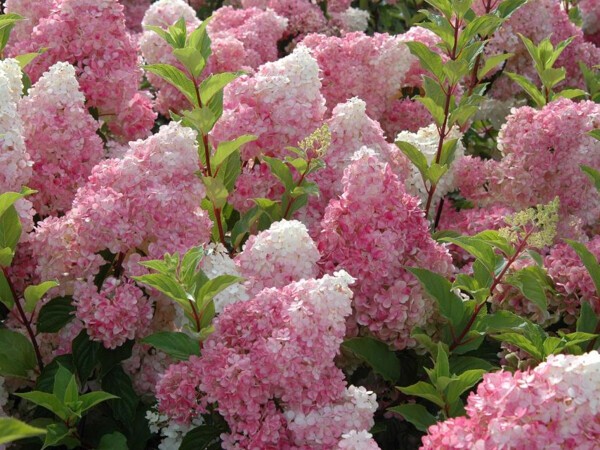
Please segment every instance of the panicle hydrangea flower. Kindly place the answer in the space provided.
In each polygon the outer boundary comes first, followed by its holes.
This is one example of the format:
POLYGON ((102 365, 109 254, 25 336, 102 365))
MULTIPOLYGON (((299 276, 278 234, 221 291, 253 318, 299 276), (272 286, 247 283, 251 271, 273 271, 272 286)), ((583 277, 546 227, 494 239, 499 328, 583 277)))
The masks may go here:
POLYGON ((123 344, 129 339, 133 339, 137 337, 143 337, 152 318, 152 305, 142 291, 132 282, 123 282, 111 277, 105 280, 99 292, 93 282, 76 282, 74 287, 73 298, 76 308, 76 317, 84 323, 88 334, 92 340, 102 342, 105 348, 113 349, 123 344))
POLYGON ((586 40, 593 43, 597 46, 600 46, 600 3, 596 0, 581 0, 577 2, 577 7, 579 10, 583 19, 582 28, 586 40))
MULTIPOLYGON (((61 61, 69 62, 75 66, 79 84, 87 100, 87 106, 97 108, 100 115, 111 125, 116 124, 119 130, 117 117, 138 91, 138 84, 143 74, 139 66, 136 45, 126 29, 122 5, 116 0, 59 0, 49 16, 41 19, 29 38, 16 44, 11 50, 14 54, 34 52, 45 46, 48 50, 33 60, 25 69, 34 83, 55 63, 61 61)), ((155 114, 149 109, 142 109, 147 115, 143 121, 147 126, 141 134, 120 137, 129 140, 146 137, 153 125, 155 114)), ((147 102, 151 101, 146 97, 142 97, 147 102)))
POLYGON ((51 12, 56 5, 56 0, 5 0, 4 5, 4 9, 6 13, 15 13, 20 15, 26 19, 17 23, 11 32, 9 46, 15 42, 20 42, 29 39, 34 28, 42 18, 49 16, 51 12))
POLYGON ((578 449, 591 450, 597 448, 600 437, 600 424, 598 420, 600 411, 600 355, 595 351, 581 355, 550 355, 548 360, 530 371, 486 373, 475 394, 471 393, 468 399, 466 409, 468 417, 455 418, 430 426, 428 435, 423 438, 423 449, 513 449, 517 450, 566 449, 578 449))
POLYGON ((264 288, 271 287, 282 288, 292 282, 302 279, 314 278, 319 272, 317 263, 321 257, 315 244, 309 235, 305 225, 295 220, 282 220, 272 224, 270 228, 248 238, 241 253, 236 257, 235 262, 241 275, 247 279, 246 286, 248 293, 255 295, 264 288))
POLYGON ((391 106, 380 120, 381 126, 387 136, 396 136, 398 132, 405 131, 416 133, 420 128, 424 128, 433 122, 431 115, 423 104, 409 98, 402 98, 394 101, 391 106))
MULTIPOLYGON (((553 281, 559 296, 553 296, 550 303, 559 303, 551 306, 557 307, 559 311, 564 312, 573 320, 577 317, 581 301, 588 301, 597 314, 600 314, 600 298, 597 293, 593 282, 589 273, 572 247, 566 243, 562 242, 555 245, 544 259, 544 265, 553 281)), ((596 235, 586 245, 587 249, 600 261, 600 236, 596 235)))
POLYGON ((366 327, 373 334, 396 348, 401 349, 416 344, 410 336, 413 327, 426 325, 433 315, 435 309, 432 300, 424 294, 420 284, 405 268, 414 266, 449 275, 453 272, 450 255, 447 250, 431 238, 427 221, 419 204, 418 199, 406 193, 404 186, 388 165, 381 162, 371 150, 363 149, 356 154, 354 162, 345 170, 343 180, 343 193, 339 199, 330 201, 322 223, 322 231, 318 238, 318 248, 322 256, 323 269, 328 272, 342 268, 355 274, 358 280, 354 288, 355 296, 353 304, 357 323, 366 327))
POLYGON ((323 158, 325 167, 311 175, 310 179, 319 185, 319 197, 310 197, 303 221, 308 224, 311 234, 315 236, 318 232, 320 223, 326 207, 330 200, 339 196, 342 192, 342 178, 344 170, 352 161, 352 155, 362 147, 366 146, 375 151, 382 160, 389 163, 395 172, 401 179, 405 179, 409 172, 409 162, 394 144, 387 143, 380 125, 366 114, 366 104, 362 99, 353 98, 336 106, 327 122, 331 138, 331 143, 323 158))
MULTIPOLYGON (((439 138, 439 134, 435 124, 431 124, 426 127, 420 129, 415 133, 404 131, 397 135, 396 141, 405 141, 417 147, 425 157, 430 165, 435 159, 438 148, 439 138)), ((406 188, 409 193, 418 197, 424 204, 428 197, 428 194, 421 175, 415 165, 411 164, 411 172, 410 176, 406 181, 406 188)), ((456 188, 456 173, 454 164, 452 164, 449 169, 438 182, 433 198, 433 204, 437 204, 441 198, 456 188)), ((461 142, 462 136, 456 127, 451 129, 448 133, 445 140, 458 139, 454 156, 454 162, 456 162, 464 156, 464 147, 461 142)))
MULTIPOLYGON (((436 52, 441 55, 443 60, 448 59, 444 54, 443 56, 441 49, 437 46, 442 40, 434 33, 430 30, 419 26, 414 26, 399 36, 398 37, 401 42, 418 42, 424 44, 431 50, 436 52)), ((428 73, 422 66, 416 57, 411 56, 408 62, 411 66, 405 74, 404 85, 408 87, 420 87, 423 83, 422 76, 428 73)))
POLYGON ((215 40, 232 37, 242 42, 245 50, 244 65, 257 68, 266 62, 275 61, 278 57, 277 41, 282 37, 287 26, 288 20, 278 15, 273 10, 262 10, 257 8, 237 9, 230 7, 222 7, 215 11, 207 28, 210 37, 215 40))
MULTIPOLYGON (((200 267, 209 278, 212 279, 218 276, 225 275, 242 276, 239 269, 234 260, 230 258, 225 247, 221 244, 212 244, 206 247, 206 253, 201 262, 200 267)), ((227 305, 237 302, 246 301, 250 298, 246 288, 243 284, 237 283, 230 286, 214 297, 215 310, 217 314, 221 313, 227 305)))
POLYGON ((17 61, 13 59, 0 60, 0 165, 2 169, 0 173, 0 192, 13 191, 19 192, 22 186, 28 182, 32 174, 32 164, 30 156, 27 152, 24 137, 24 127, 18 111, 18 105, 23 87, 21 70, 17 61))
POLYGON ((258 139, 243 146, 240 152, 244 161, 253 159, 262 154, 281 155, 285 147, 297 144, 321 125, 325 109, 325 100, 320 92, 319 67, 306 48, 295 48, 293 53, 277 61, 263 64, 254 76, 242 76, 226 87, 224 97, 224 114, 212 130, 212 141, 220 142, 233 139, 243 134, 255 134, 258 139))
POLYGON ((124 13, 126 21, 126 24, 129 30, 134 33, 138 33, 142 32, 142 21, 146 12, 151 5, 151 0, 119 0, 124 7, 124 13))
POLYGON ((198 357, 191 355, 188 361, 181 361, 170 365, 166 371, 161 375, 156 387, 156 397, 158 401, 158 407, 160 412, 168 416, 177 423, 182 424, 189 424, 193 419, 206 412, 206 403, 198 389, 203 377, 202 368, 198 357))
POLYGON ((590 101, 576 103, 567 99, 559 99, 548 104, 540 111, 526 106, 514 110, 501 130, 498 140, 500 149, 504 157, 501 161, 482 161, 475 158, 465 158, 457 163, 457 177, 462 194, 469 199, 485 204, 494 203, 503 204, 517 210, 524 209, 537 204, 546 204, 558 196, 560 200, 561 232, 573 231, 570 225, 572 218, 580 220, 584 226, 596 223, 600 216, 600 204, 597 193, 592 183, 580 169, 581 164, 600 168, 600 142, 586 133, 600 126, 600 106, 590 101))
POLYGON ((310 448, 321 449, 332 448, 342 435, 358 427, 370 427, 375 406, 373 394, 359 388, 346 388, 342 371, 335 367, 334 360, 345 334, 345 319, 351 312, 351 292, 348 286, 353 280, 346 272, 339 272, 332 276, 327 275, 319 280, 302 280, 280 288, 265 289, 249 302, 230 304, 214 322, 215 331, 206 341, 198 364, 201 374, 200 389, 206 393, 206 400, 210 402, 218 401, 218 409, 229 424, 232 433, 224 437, 223 446, 227 449, 257 448, 303 449, 310 448), (327 420, 336 426, 326 434, 314 420, 327 420), (311 426, 316 433, 310 433, 311 426))
POLYGON ((33 237, 33 253, 39 262, 37 270, 42 279, 63 279, 63 288, 74 278, 87 278, 95 274, 102 260, 97 253, 106 248, 115 254, 129 255, 131 250, 137 248, 145 252, 148 258, 162 258, 165 252, 184 252, 191 247, 208 241, 212 225, 208 215, 200 207, 200 201, 205 195, 204 187, 196 175, 199 165, 194 131, 176 122, 172 122, 144 141, 132 142, 123 158, 105 160, 94 168, 87 184, 80 188, 74 200, 72 209, 60 219, 49 218, 40 223, 33 237))
POLYGON ((105 156, 101 138, 95 133, 99 125, 86 110, 84 96, 79 90, 74 67, 68 63, 60 62, 51 67, 28 92, 27 96, 20 101, 19 112, 24 123, 24 135, 29 153, 34 163, 33 169, 34 175, 29 185, 39 191, 31 198, 38 213, 44 216, 63 213, 69 210, 77 189, 85 183, 92 169, 105 156))
MULTIPOLYGON (((573 36, 574 40, 563 52, 553 66, 567 69, 566 82, 569 86, 584 88, 585 86, 578 62, 581 61, 590 67, 597 63, 600 57, 600 49, 589 43, 584 41, 582 30, 571 22, 567 14, 561 7, 560 2, 553 0, 530 0, 517 10, 502 26, 494 35, 486 47, 485 52, 490 55, 501 53, 514 53, 505 66, 504 70, 520 74, 538 83, 538 77, 534 67, 532 59, 517 33, 522 34, 537 44, 549 36, 553 45, 573 36)), ((502 98, 512 97, 522 89, 505 76, 495 82, 492 89, 493 95, 502 98)), ((474 2, 473 6, 476 12, 483 13, 483 2, 474 2)))
POLYGON ((367 113, 373 120, 379 120, 397 97, 412 61, 408 48, 399 38, 385 34, 377 34, 371 37, 361 33, 348 33, 342 37, 328 36, 320 34, 313 34, 306 37, 301 45, 310 49, 320 68, 322 79, 322 92, 327 102, 328 111, 331 112, 336 105, 344 102, 353 97, 359 97, 367 103, 367 113))
POLYGON ((367 30, 370 17, 369 12, 361 9, 350 7, 342 11, 331 12, 331 24, 346 32, 362 32, 367 30))

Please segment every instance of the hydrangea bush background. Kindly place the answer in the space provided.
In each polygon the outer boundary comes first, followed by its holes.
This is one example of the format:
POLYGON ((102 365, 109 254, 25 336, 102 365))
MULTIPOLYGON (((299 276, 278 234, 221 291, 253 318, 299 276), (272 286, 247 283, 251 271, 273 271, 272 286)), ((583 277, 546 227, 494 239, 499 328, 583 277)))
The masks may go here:
POLYGON ((325 0, 6 0, 0 3, 0 438, 1 448, 170 449, 594 449, 600 441, 600 106, 600 3, 593 0, 385 0, 375 1, 325 0))

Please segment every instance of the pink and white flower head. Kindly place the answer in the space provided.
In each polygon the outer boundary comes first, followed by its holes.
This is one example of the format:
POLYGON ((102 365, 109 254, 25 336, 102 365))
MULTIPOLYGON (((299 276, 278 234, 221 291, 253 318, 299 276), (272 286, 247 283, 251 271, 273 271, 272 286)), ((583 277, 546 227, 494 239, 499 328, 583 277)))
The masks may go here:
POLYGON ((325 100, 320 92, 319 67, 307 48, 299 47, 291 54, 274 62, 267 63, 260 67, 255 75, 240 77, 225 88, 223 117, 217 122, 212 132, 212 141, 217 142, 231 140, 243 134, 253 134, 259 137, 256 141, 244 145, 241 151, 243 161, 254 159, 262 154, 273 155, 283 155, 285 147, 295 145, 320 126, 325 112, 325 100))
POLYGON ((398 176, 370 150, 363 149, 355 154, 355 161, 345 170, 343 180, 343 192, 339 199, 329 201, 322 224, 322 231, 318 238, 318 248, 322 255, 322 263, 325 273, 342 268, 355 274, 357 282, 354 288, 355 295, 353 304, 356 322, 374 335, 399 349, 416 345, 410 335, 413 327, 426 325, 436 311, 433 302, 423 291, 418 281, 406 270, 406 266, 424 268, 448 275, 452 273, 453 269, 449 252, 430 237, 428 224, 420 207, 418 199, 408 194, 398 176))
POLYGON ((102 342, 105 348, 113 349, 123 344, 126 340, 145 336, 148 327, 152 318, 152 304, 139 288, 132 282, 118 280, 112 277, 105 280, 99 292, 93 282, 76 282, 73 297, 74 303, 77 307, 76 317, 83 322, 89 336, 93 340, 102 342))
MULTIPOLYGON (((396 141, 403 141, 411 144, 420 150, 430 164, 434 162, 437 153, 439 141, 439 134, 435 124, 432 124, 424 128, 419 129, 415 134, 407 131, 399 133, 396 138, 396 141)), ((439 200, 448 193, 456 189, 456 171, 453 163, 449 169, 442 177, 437 184, 435 193, 433 197, 433 205, 438 204, 439 200)), ((409 177, 406 181, 406 188, 409 193, 420 198, 424 204, 428 197, 427 189, 423 181, 421 174, 415 166, 411 164, 411 173, 409 177)), ((447 135, 446 140, 458 139, 455 152, 454 162, 460 160, 464 155, 464 147, 461 142, 462 135, 457 128, 453 128, 447 135)))
POLYGON ((451 419, 431 426, 423 441, 422 449, 499 449, 503 448, 540 450, 545 449, 596 449, 600 439, 600 426, 598 419, 600 412, 600 355, 595 351, 581 355, 550 355, 547 361, 530 371, 500 372, 485 374, 475 393, 471 393, 467 401, 466 409, 468 416, 451 419))
POLYGON ((242 448, 334 448, 342 435, 354 429, 368 429, 372 424, 372 415, 376 407, 373 394, 361 388, 346 387, 341 370, 336 367, 334 361, 345 334, 345 319, 351 312, 351 291, 348 286, 353 280, 346 272, 340 272, 332 276, 295 282, 281 288, 265 289, 249 302, 230 304, 214 322, 215 330, 205 343, 202 357, 198 363, 201 374, 200 390, 205 393, 207 402, 218 401, 218 409, 229 424, 231 431, 224 439, 223 447, 227 449, 242 448), (240 322, 248 325, 242 328, 240 322))
MULTIPOLYGON (((137 47, 127 30, 123 13, 123 6, 116 0, 59 0, 48 16, 41 19, 29 38, 11 48, 11 53, 18 54, 37 51, 41 48, 49 49, 33 60, 26 69, 33 82, 37 81, 51 66, 60 61, 68 62, 75 67, 80 87, 87 100, 87 107, 96 107, 99 113, 109 124, 118 121, 118 116, 138 91, 138 84, 142 76, 137 53, 137 47)), ((132 136, 119 136, 127 140, 145 137, 153 124, 154 114, 150 109, 145 110, 148 116, 144 121, 149 127, 142 132, 132 136)))
POLYGON ((74 66, 60 61, 51 67, 28 92, 27 96, 20 101, 19 112, 24 123, 24 135, 28 150, 34 163, 34 175, 29 186, 39 191, 32 197, 35 209, 43 216, 60 214, 69 210, 77 189, 85 183, 93 168, 104 156, 102 141, 96 132, 99 126, 86 109, 84 95, 80 92, 74 66))
POLYGON ((597 223, 600 216, 600 203, 594 185, 581 170, 580 165, 600 167, 600 142, 587 134, 590 130, 600 127, 600 106, 590 101, 576 103, 566 99, 559 99, 548 104, 539 110, 528 107, 515 108, 501 130, 497 141, 504 158, 500 161, 482 161, 475 158, 465 158, 457 163, 459 186, 466 197, 481 203, 499 203, 518 210, 549 202, 557 195, 560 200, 560 215, 559 234, 563 236, 573 235, 573 218, 585 226, 597 223))
POLYGON ((25 19, 16 23, 11 33, 10 38, 9 47, 16 43, 25 41, 29 39, 34 28, 42 18, 49 16, 51 12, 56 5, 56 0, 5 0, 4 4, 6 13, 17 13, 25 19))
POLYGON ((370 37, 363 33, 348 33, 342 37, 328 36, 317 34, 308 35, 300 45, 309 49, 319 65, 323 84, 322 92, 327 102, 327 108, 330 113, 337 104, 342 103, 353 97, 359 97, 367 103, 367 113, 373 120, 379 120, 397 97, 402 87, 413 58, 405 44, 397 37, 381 34, 370 37))
POLYGON ((265 288, 282 288, 294 281, 317 277, 319 270, 317 263, 321 257, 316 246, 310 237, 306 228, 303 224, 295 220, 282 220, 272 224, 269 229, 249 238, 244 247, 243 251, 236 257, 235 261, 242 276, 247 278, 246 287, 250 295, 255 295, 265 288))

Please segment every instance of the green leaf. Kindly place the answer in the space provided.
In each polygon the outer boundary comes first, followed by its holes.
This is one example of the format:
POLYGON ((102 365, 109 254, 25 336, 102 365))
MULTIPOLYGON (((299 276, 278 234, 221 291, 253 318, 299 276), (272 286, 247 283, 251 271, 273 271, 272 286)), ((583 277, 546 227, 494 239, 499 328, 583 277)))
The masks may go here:
POLYGON ((221 91, 230 83, 237 78, 242 75, 242 72, 227 72, 223 73, 213 74, 203 80, 200 86, 200 96, 203 105, 206 105, 217 93, 221 91))
POLYGON ((97 450, 128 450, 127 439, 121 432, 115 432, 108 434, 103 435, 98 445, 97 450))
POLYGON ((536 359, 536 360, 541 361, 544 359, 543 344, 539 347, 526 337, 518 333, 508 332, 510 333, 503 333, 491 335, 494 339, 514 345, 523 350, 536 359))
POLYGON ((504 54, 499 54, 486 58, 483 65, 478 71, 477 75, 479 80, 483 80, 492 70, 503 63, 511 57, 514 56, 514 53, 502 53, 504 54))
POLYGON ((59 366, 59 367, 55 374, 54 380, 53 391, 52 393, 64 404, 71 402, 77 401, 79 396, 79 392, 75 376, 67 369, 63 366, 59 366))
POLYGON ((4 267, 8 267, 11 265, 14 255, 15 252, 10 248, 8 247, 4 247, 6 248, 0 248, 0 268, 4 267))
POLYGON ((396 387, 404 394, 418 397, 423 398, 430 401, 435 404, 441 408, 444 408, 445 402, 440 393, 431 384, 421 381, 407 387, 396 387))
POLYGON ((63 420, 66 421, 72 413, 55 394, 52 394, 40 391, 30 391, 32 392, 20 393, 15 393, 14 395, 25 399, 50 411, 63 420))
POLYGON ((184 306, 188 301, 187 294, 179 284, 170 275, 156 274, 148 274, 142 276, 132 277, 134 280, 147 285, 166 295, 172 299, 183 302, 184 306))
POLYGON ((482 239, 472 236, 461 236, 454 238, 449 237, 441 239, 441 241, 454 244, 460 247, 472 255, 483 264, 484 264, 490 273, 494 273, 496 265, 496 256, 492 247, 489 243, 482 239))
POLYGON ((36 360, 34 348, 28 338, 17 332, 6 329, 0 329, 0 365, 0 376, 13 376, 23 378, 29 378, 29 374, 36 366, 36 360))
POLYGON ((209 23, 210 17, 202 22, 188 37, 187 40, 186 45, 194 48, 199 50, 205 60, 207 60, 211 54, 211 41, 209 36, 207 32, 207 26, 209 23))
MULTIPOLYGON (((597 170, 589 166, 583 165, 579 166, 584 173, 585 173, 595 186, 596 190, 600 192, 600 171, 597 170)), ((600 130, 594 130, 596 131, 600 131, 600 130)))
POLYGON ((432 116, 436 124, 440 127, 444 119, 445 115, 444 113, 444 109, 438 105, 434 100, 428 97, 418 97, 414 99, 423 104, 432 116))
POLYGON ((17 440, 46 434, 46 430, 44 429, 34 427, 14 418, 8 417, 0 417, 0 445, 9 443, 17 440))
POLYGON ((221 426, 216 426, 202 425, 191 430, 185 435, 179 448, 179 450, 217 450, 221 449, 220 438, 221 434, 227 431, 225 427, 221 426))
POLYGON ((343 342, 342 347, 350 351, 371 367, 377 373, 388 381, 393 383, 400 378, 401 372, 400 361, 394 352, 384 343, 376 339, 369 337, 357 337, 348 339, 343 342))
POLYGON ((432 163, 427 172, 427 179, 433 184, 437 184, 444 174, 448 171, 448 167, 446 164, 442 165, 436 163, 432 163))
POLYGON ((97 363, 97 355, 101 344, 90 340, 85 329, 84 328, 73 341, 72 348, 73 359, 79 379, 81 380, 82 384, 86 382, 92 373, 97 363))
POLYGON ((470 356, 457 356, 453 355, 450 359, 450 363, 451 373, 460 374, 469 370, 479 369, 487 372, 492 372, 496 367, 489 362, 481 358, 470 356))
POLYGON ((14 306, 14 297, 9 283, 2 270, 0 270, 0 300, 8 309, 12 309, 14 306))
POLYGON ((423 68, 435 76, 439 81, 443 81, 445 77, 443 69, 444 65, 440 55, 428 48, 425 44, 415 41, 405 43, 407 44, 412 54, 418 58, 423 68))
POLYGON ((205 68, 206 62, 199 50, 191 47, 187 47, 183 48, 178 48, 173 50, 173 55, 178 59, 194 78, 199 77, 202 72, 205 68))
POLYGON ((232 285, 244 281, 243 278, 231 275, 221 275, 207 281, 198 291, 195 296, 196 302, 201 309, 211 300, 222 291, 232 285))
POLYGON ((39 51, 23 54, 15 56, 14 59, 16 59, 19 64, 20 68, 23 69, 36 58, 47 50, 48 49, 44 48, 39 51))
POLYGON ((555 97, 560 97, 570 99, 572 99, 580 97, 585 97, 587 94, 584 90, 580 89, 565 89, 555 94, 555 97))
POLYGON ((600 129, 596 129, 589 131, 588 134, 598 140, 600 140, 600 129))
POLYGON ((448 354, 442 342, 438 342, 437 348, 437 352, 433 374, 435 374, 435 378, 444 377, 450 377, 450 368, 449 363, 448 354))
POLYGON ((82 395, 79 400, 82 402, 81 411, 82 413, 105 401, 113 399, 117 399, 120 397, 101 391, 95 391, 82 395))
POLYGON ((585 301, 581 301, 581 306, 580 313, 576 325, 576 330, 579 332, 595 333, 598 325, 599 319, 589 302, 585 301))
POLYGON ((523 76, 518 74, 509 72, 505 72, 510 78, 522 87, 525 91, 532 99, 536 105, 536 106, 541 107, 545 106, 546 100, 544 96, 534 84, 530 80, 523 76))
POLYGON ((502 332, 508 330, 519 329, 524 327, 529 322, 524 318, 507 310, 499 310, 480 318, 478 325, 478 329, 485 332, 502 332))
POLYGON ((440 164, 449 166, 454 161, 456 149, 457 149, 458 139, 451 139, 444 142, 442 148, 440 159, 440 164))
POLYGON ((545 279, 546 276, 543 270, 537 266, 530 266, 515 272, 505 280, 506 283, 515 287, 529 300, 535 304, 541 311, 547 311, 547 301, 544 287, 549 287, 548 283, 545 279))
POLYGON ((459 399, 462 394, 471 388, 480 381, 483 375, 487 371, 480 369, 474 369, 472 370, 468 370, 460 374, 458 377, 453 379, 448 385, 446 389, 446 397, 448 403, 452 403, 459 399))
POLYGON ((193 339, 184 333, 180 332, 175 332, 161 331, 148 336, 142 340, 142 342, 150 345, 164 352, 170 356, 178 360, 187 361, 191 355, 200 355, 199 342, 193 339))
POLYGON ((388 411, 395 412, 403 416, 406 420, 412 424, 419 430, 423 432, 427 432, 428 428, 437 422, 436 418, 430 413, 427 410, 423 405, 415 404, 404 404, 396 407, 389 408, 388 411))
POLYGON ((69 296, 65 297, 58 297, 51 300, 47 303, 43 305, 38 314, 37 331, 48 333, 55 333, 59 331, 68 323, 72 320, 74 316, 75 308, 72 303, 72 297, 69 296))
POLYGON ((153 64, 143 66, 147 71, 160 77, 178 89, 188 100, 192 106, 199 107, 194 84, 180 69, 168 64, 153 64))
POLYGON ((7 209, 0 217, 0 248, 9 248, 14 251, 21 235, 22 228, 19 216, 14 206, 10 205, 7 209))
POLYGON ((13 14, 6 14, 0 15, 0 54, 3 51, 9 39, 11 31, 16 23, 17 22, 24 19, 23 17, 17 14, 11 13, 13 14))
POLYGON ((215 208, 222 209, 227 201, 228 192, 220 178, 207 177, 203 176, 202 180, 206 189, 206 194, 209 199, 215 208))
POLYGON ((138 404, 140 400, 132 385, 131 379, 123 370, 121 366, 116 366, 103 377, 101 384, 102 390, 117 396, 118 398, 109 400, 109 405, 113 411, 114 417, 122 423, 127 426, 133 421, 138 404))
POLYGON ((75 448, 79 444, 79 440, 71 435, 71 430, 63 423, 57 422, 47 426, 47 432, 46 436, 42 450, 48 447, 63 445, 70 449, 75 448))
POLYGON ((147 24, 144 28, 147 30, 155 32, 157 34, 163 39, 171 46, 173 47, 175 46, 175 42, 168 31, 158 26, 148 25, 147 24))
POLYGON ((219 143, 215 154, 212 159, 212 166, 215 168, 219 167, 227 158, 239 149, 245 144, 256 140, 258 136, 252 135, 242 135, 234 140, 219 143))
POLYGON ((36 285, 29 286, 24 290, 25 306, 25 311, 30 313, 33 312, 37 304, 46 293, 51 289, 58 286, 58 282, 54 281, 47 281, 36 285))
POLYGON ((435 299, 441 315, 445 317, 455 326, 461 323, 465 313, 465 310, 462 299, 452 292, 452 284, 445 278, 438 274, 425 269, 415 268, 407 268, 420 282, 429 295, 435 299))
POLYGON ((428 167, 428 163, 426 158, 420 150, 415 146, 407 142, 401 141, 397 141, 396 145, 408 158, 412 162, 422 175, 424 178, 427 173, 428 167))
POLYGON ((282 183, 287 191, 291 191, 295 186, 292 174, 289 167, 282 161, 276 158, 265 156, 261 158, 268 164, 271 171, 273 175, 277 177, 282 183))
POLYGON ((588 271, 593 281, 597 294, 600 295, 600 265, 597 260, 595 256, 590 252, 584 244, 572 240, 564 239, 576 252, 582 261, 584 265, 588 271))
POLYGON ((219 167, 216 177, 221 180, 228 192, 233 192, 235 189, 235 184, 241 172, 241 160, 239 151, 234 151, 219 167))
POLYGON ((513 13, 526 3, 527 0, 506 0, 499 4, 495 11, 497 15, 501 18, 506 19, 510 17, 513 13))

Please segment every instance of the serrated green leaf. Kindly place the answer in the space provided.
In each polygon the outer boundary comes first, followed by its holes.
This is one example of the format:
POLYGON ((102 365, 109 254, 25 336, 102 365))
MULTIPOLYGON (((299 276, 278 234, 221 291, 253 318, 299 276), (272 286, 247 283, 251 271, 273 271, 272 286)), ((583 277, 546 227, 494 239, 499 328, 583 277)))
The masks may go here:
POLYGON ((200 288, 196 294, 196 302, 202 310, 205 305, 217 295, 225 289, 234 284, 244 281, 244 279, 240 277, 232 275, 221 275, 209 280, 200 288))
POLYGON ((72 299, 69 295, 68 297, 58 297, 51 300, 47 303, 43 305, 38 314, 37 329, 39 332, 52 333, 56 333, 72 320, 74 316, 75 308, 72 303, 72 299))
POLYGON ((348 339, 343 342, 342 347, 350 351, 371 367, 378 374, 388 381, 393 383, 400 378, 401 372, 400 361, 392 350, 384 343, 376 339, 369 337, 357 337, 348 339))
POLYGON ((445 402, 440 393, 431 384, 421 381, 420 381, 410 386, 404 387, 396 387, 404 394, 418 397, 423 398, 430 401, 435 404, 441 408, 444 408, 445 402))
POLYGON ((394 144, 408 157, 408 159, 412 162, 422 175, 424 178, 428 171, 428 163, 426 158, 423 154, 417 147, 410 143, 402 141, 398 141, 394 144))
MULTIPOLYGON (((589 166, 583 165, 580 166, 581 169, 592 182, 595 186, 596 190, 600 192, 600 171, 597 170, 589 166)), ((600 138, 600 133, 599 132, 598 138, 599 140, 600 138)), ((598 131, 600 132, 600 130, 595 130, 593 131, 598 131)))
POLYGON ((542 311, 547 311, 547 302, 545 290, 545 287, 549 287, 547 282, 544 281, 545 274, 541 268, 537 266, 530 266, 515 272, 505 279, 506 283, 517 288, 526 298, 532 302, 542 311))
POLYGON ((46 434, 46 430, 44 429, 33 427, 17 419, 9 417, 0 417, 0 445, 6 444, 17 440, 46 434))
POLYGON ((8 281, 2 270, 0 270, 0 300, 10 311, 14 306, 14 300, 15 300, 13 295, 12 290, 8 281))
POLYGON ((194 107, 199 107, 198 100, 194 84, 180 69, 168 64, 154 64, 150 65, 145 65, 144 69, 160 77, 178 89, 194 107))
POLYGON ((113 399, 118 399, 119 397, 106 392, 100 391, 95 391, 83 395, 79 398, 82 403, 81 410, 82 413, 105 401, 113 399))
POLYGON ((444 65, 441 58, 437 53, 430 49, 425 44, 415 41, 405 43, 407 44, 412 54, 418 58, 423 68, 435 76, 440 81, 444 81, 444 71, 443 69, 444 65))
POLYGON ((16 396, 23 398, 50 411, 63 420, 66 421, 72 413, 56 395, 40 391, 30 391, 32 392, 20 393, 15 393, 16 396))
POLYGON ((218 450, 221 448, 220 439, 220 435, 226 431, 226 427, 221 425, 215 426, 202 425, 191 430, 185 435, 179 448, 179 450, 218 450))
POLYGON ((206 194, 209 199, 215 208, 222 209, 226 203, 229 194, 223 183, 222 179, 211 177, 202 177, 203 183, 206 189, 206 194))
POLYGON ((504 54, 499 54, 489 57, 485 59, 484 63, 478 71, 477 75, 479 80, 483 80, 491 71, 514 55, 514 53, 502 53, 504 54))
POLYGON ((31 371, 36 367, 36 358, 34 349, 28 338, 17 332, 7 329, 0 329, 0 341, 2 344, 0 347, 0 376, 11 376, 28 379, 31 371))
POLYGON ((502 333, 491 335, 494 339, 511 344, 517 347, 526 352, 537 360, 541 362, 544 358, 543 346, 543 342, 539 346, 534 343, 529 339, 521 334, 517 333, 510 332, 508 333, 502 333))
POLYGON ((433 297, 437 304, 441 315, 447 318, 455 326, 459 324, 464 318, 465 310, 462 299, 452 292, 452 285, 446 278, 438 274, 425 269, 415 268, 407 268, 419 281, 429 295, 433 297))
POLYGON ((277 177, 282 183, 287 191, 291 191, 295 186, 292 174, 287 164, 276 158, 266 156, 262 156, 263 160, 268 164, 271 171, 273 175, 277 177))
POLYGON ((563 98, 572 99, 580 97, 585 97, 587 94, 584 90, 580 89, 565 89, 553 95, 556 97, 560 97, 563 98))
POLYGON ((216 151, 212 159, 211 164, 214 168, 218 168, 225 160, 238 150, 245 144, 256 140, 258 136, 252 135, 243 135, 231 141, 227 141, 219 143, 216 151))
POLYGON ((446 389, 446 398, 448 403, 452 403, 458 400, 462 394, 471 388, 480 381, 483 375, 487 371, 480 369, 474 369, 472 370, 468 370, 460 374, 449 383, 446 389))
POLYGON ((524 76, 514 73, 509 72, 505 72, 510 78, 522 87, 525 91, 532 99, 536 105, 536 106, 541 107, 545 106, 546 100, 544 96, 534 84, 524 76))
POLYGON ((173 50, 173 55, 178 59, 194 78, 198 78, 201 74, 205 67, 206 62, 202 55, 200 51, 192 47, 186 47, 184 48, 178 48, 173 50))
POLYGON ((37 304, 46 293, 51 289, 58 286, 58 282, 54 281, 47 281, 36 285, 32 285, 27 287, 24 292, 25 304, 25 311, 31 313, 35 308, 37 304))
POLYGON ((177 301, 187 303, 188 299, 186 293, 180 285, 170 276, 162 274, 148 274, 143 276, 131 277, 136 281, 149 286, 177 301))
POLYGON ((442 165, 436 163, 432 163, 430 167, 428 168, 427 173, 427 179, 433 184, 437 184, 443 176, 448 170, 448 166, 446 164, 442 165))
POLYGON ((396 407, 389 408, 388 411, 397 413, 401 415, 409 422, 415 426, 419 430, 426 433, 429 427, 437 422, 436 418, 430 413, 427 410, 424 406, 417 404, 404 404, 396 407))
POLYGON ((581 260, 589 273, 593 281, 597 294, 600 295, 600 265, 597 260, 594 254, 590 252, 584 244, 572 240, 564 239, 575 251, 578 255, 581 260))
POLYGON ((0 248, 10 248, 13 252, 20 239, 22 228, 19 216, 13 204, 6 209, 6 210, 0 217, 0 248))
POLYGON ((199 342, 182 332, 178 332, 160 331, 162 332, 157 332, 143 339, 142 342, 151 345, 172 357, 178 360, 187 361, 191 355, 199 356, 199 342))
POLYGON ((599 319, 589 302, 585 301, 582 301, 579 316, 577 320, 576 327, 577 332, 595 333, 598 325, 599 319))
POLYGON ((206 105, 216 94, 224 89, 231 82, 243 74, 242 72, 228 72, 224 73, 213 74, 203 80, 200 86, 200 96, 203 105, 206 105))

